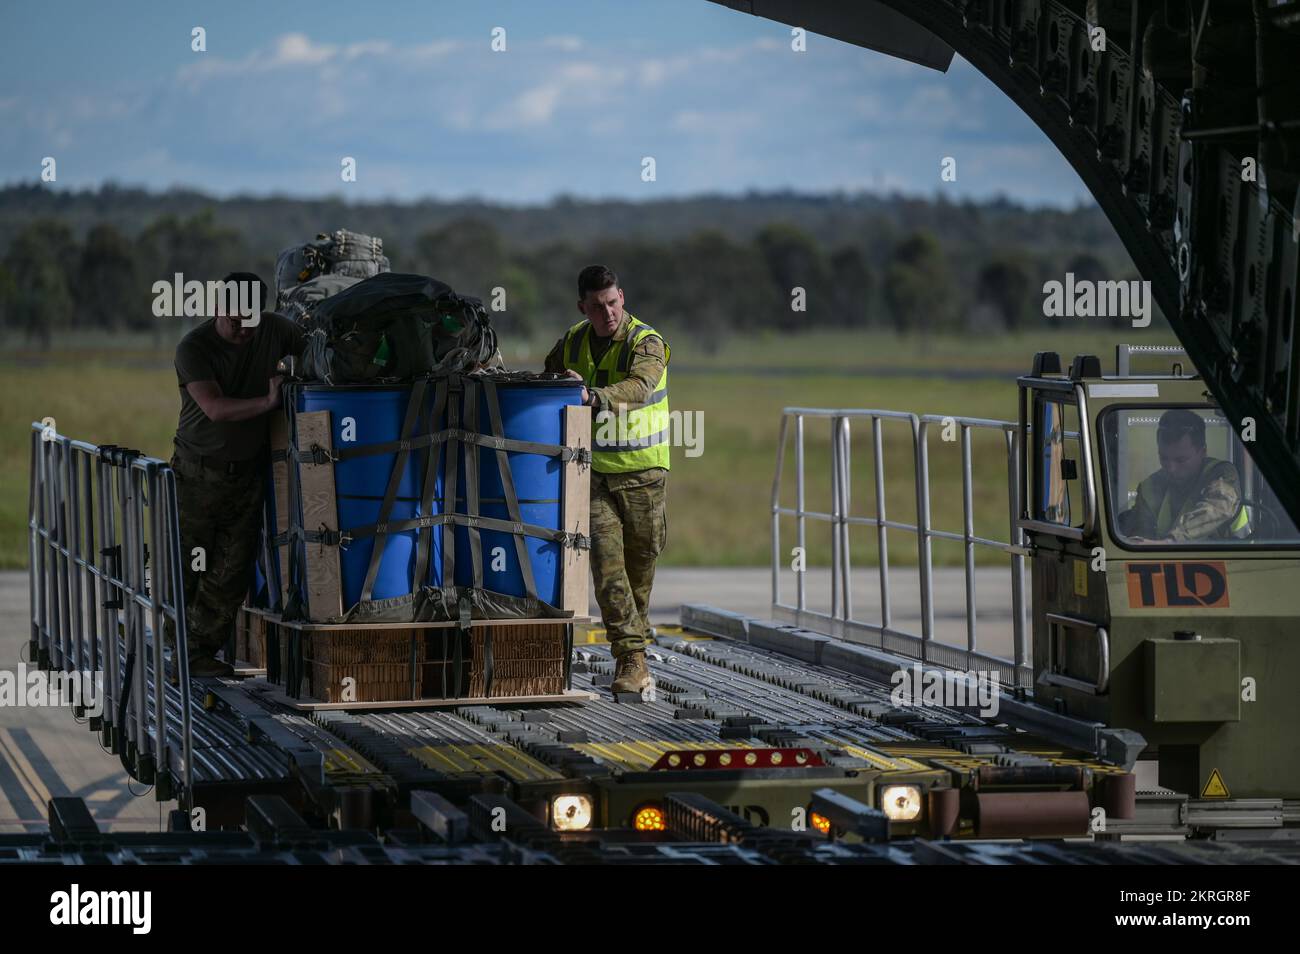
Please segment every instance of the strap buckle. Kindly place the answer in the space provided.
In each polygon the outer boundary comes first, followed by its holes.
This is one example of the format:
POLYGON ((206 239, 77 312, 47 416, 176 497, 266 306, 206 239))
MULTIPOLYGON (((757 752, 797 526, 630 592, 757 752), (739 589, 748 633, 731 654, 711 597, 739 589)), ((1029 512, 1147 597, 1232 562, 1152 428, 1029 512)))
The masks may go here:
POLYGON ((334 452, 319 445, 320 444, 313 443, 309 451, 309 455, 313 463, 319 465, 338 462, 338 458, 334 452))
POLYGON ((323 525, 318 531, 310 535, 313 540, 324 546, 338 546, 345 549, 353 541, 353 537, 347 532, 325 528, 323 525))

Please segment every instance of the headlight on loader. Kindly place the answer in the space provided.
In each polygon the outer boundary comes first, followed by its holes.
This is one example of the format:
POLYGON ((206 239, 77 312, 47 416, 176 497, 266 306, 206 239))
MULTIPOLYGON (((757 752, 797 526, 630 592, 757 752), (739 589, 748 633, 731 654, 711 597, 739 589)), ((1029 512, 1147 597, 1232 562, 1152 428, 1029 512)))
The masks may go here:
POLYGON ((880 798, 880 807, 890 821, 905 822, 917 820, 921 813, 922 801, 920 787, 915 785, 891 785, 883 787, 880 798))
POLYGON ((551 815, 553 827, 560 831, 575 831, 586 830, 591 826, 593 818, 593 807, 591 798, 585 795, 557 795, 551 801, 551 815))

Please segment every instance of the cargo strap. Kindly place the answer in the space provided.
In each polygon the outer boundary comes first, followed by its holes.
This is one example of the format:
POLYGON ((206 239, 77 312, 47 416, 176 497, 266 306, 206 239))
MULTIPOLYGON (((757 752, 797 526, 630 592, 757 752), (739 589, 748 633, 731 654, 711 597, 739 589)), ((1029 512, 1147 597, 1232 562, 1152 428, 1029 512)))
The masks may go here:
MULTIPOLYGON (((290 620, 303 617, 305 595, 296 582, 302 579, 304 570, 303 563, 305 556, 296 545, 289 545, 287 552, 289 565, 280 571, 288 574, 289 584, 286 588, 285 604, 282 609, 283 618, 290 620)), ((288 543, 303 532, 296 502, 300 500, 300 492, 297 467, 288 465, 286 481, 287 532, 276 536, 272 542, 277 546, 288 543)), ((296 420, 296 387, 285 390, 282 401, 286 412, 290 451, 296 450, 297 429, 296 420)), ((294 643, 290 638, 290 647, 294 643)))
MULTIPOLYGON (((522 517, 507 451, 498 446, 496 450, 497 463, 510 521, 522 525, 522 517)), ((515 533, 513 539, 516 549, 516 555, 521 569, 526 596, 531 599, 537 598, 534 573, 523 534, 515 533)), ((492 433, 495 438, 501 438, 503 429, 496 384, 486 379, 483 384, 492 433)))
MULTIPOLYGON (((410 453, 410 447, 402 447, 396 454, 377 523, 381 527, 387 525, 396 498, 402 475, 405 471, 410 453)), ((401 430, 404 438, 415 434, 419 424, 428 380, 421 378, 413 382, 401 430)), ((371 600, 379 568, 389 538, 387 533, 381 533, 375 542, 359 598, 362 603, 371 600)))
POLYGON ((484 697, 491 697, 494 671, 493 640, 494 627, 484 627, 483 631, 483 659, 484 697))
MULTIPOLYGON (((275 548, 271 532, 274 525, 273 516, 274 492, 264 492, 262 512, 262 526, 259 531, 259 560, 262 568, 267 601, 266 605, 276 612, 281 609, 281 594, 278 581, 273 571, 275 565, 273 552, 275 548)), ((249 605, 263 605, 255 602, 249 605)))
POLYGON ((449 428, 441 431, 388 442, 330 451, 315 444, 304 451, 295 447, 288 451, 272 452, 272 460, 284 460, 291 456, 296 462, 313 464, 336 463, 362 457, 403 452, 445 444, 453 440, 467 444, 474 444, 499 450, 558 457, 563 463, 575 460, 589 464, 591 460, 589 449, 527 441, 484 435, 468 430, 449 428))
MULTIPOLYGON (((458 477, 459 443, 457 438, 453 436, 447 442, 445 472, 445 501, 450 503, 451 508, 455 508, 458 477)), ((459 432, 460 419, 463 397, 463 388, 460 376, 451 376, 448 380, 449 398, 446 423, 450 431, 459 432)), ((454 582, 456 540, 454 532, 443 536, 443 580, 444 586, 454 582)))
POLYGON ((337 531, 328 529, 308 530, 296 526, 270 539, 273 545, 280 546, 297 540, 329 546, 348 546, 358 538, 398 533, 444 525, 457 525, 479 530, 484 529, 535 537, 576 549, 590 549, 590 539, 587 535, 530 524, 478 515, 450 513, 441 513, 378 524, 366 525, 337 531))
POLYGON ((442 699, 458 699, 462 697, 461 677, 463 666, 463 650, 471 624, 471 605, 467 598, 461 597, 458 607, 457 625, 453 628, 449 628, 438 631, 442 638, 440 650, 442 699), (452 679, 449 685, 448 670, 451 669, 452 679), (448 649, 452 658, 448 659, 448 649))
MULTIPOLYGON (((426 464, 420 513, 429 514, 436 485, 436 478, 443 452, 443 445, 439 443, 432 446, 426 457, 426 464)), ((421 527, 417 547, 416 563, 413 586, 421 586, 429 566, 432 549, 433 526, 421 527)), ((440 379, 435 382, 434 403, 429 422, 429 426, 442 419, 447 403, 447 383, 445 379, 440 379)))
MULTIPOLYGON (((311 531, 303 526, 297 512, 291 513, 288 531, 266 538, 271 547, 294 543, 290 548, 291 579, 298 579, 297 564, 302 559, 297 543, 346 547, 359 538, 376 537, 358 602, 370 602, 389 536, 419 529, 413 584, 417 592, 423 585, 433 551, 433 528, 440 526, 466 527, 469 549, 472 589, 483 589, 482 529, 511 534, 527 599, 538 600, 536 582, 525 537, 533 537, 574 549, 591 549, 588 536, 524 522, 508 454, 513 452, 539 455, 591 465, 590 449, 505 438, 496 381, 454 375, 413 381, 398 440, 330 450, 315 444, 305 449, 296 444, 295 400, 286 400, 291 439, 288 450, 272 453, 272 459, 319 465, 384 454, 395 455, 376 523, 335 530, 323 526, 311 531), (494 450, 509 519, 490 518, 481 514, 478 447, 494 450), (391 520, 402 477, 410 464, 411 453, 426 450, 419 518, 391 520), (462 452, 464 456, 465 512, 430 513, 435 496, 437 475, 444 459, 445 447, 445 510, 455 511, 462 452), (479 433, 480 388, 488 412, 490 433, 479 433), (423 410, 429 386, 434 388, 433 408, 427 419, 423 410), (445 411, 447 427, 433 431, 445 411)), ((454 532, 443 535, 443 580, 449 586, 455 578, 457 548, 454 532)), ((288 467, 290 500, 298 500, 297 467, 288 467)))

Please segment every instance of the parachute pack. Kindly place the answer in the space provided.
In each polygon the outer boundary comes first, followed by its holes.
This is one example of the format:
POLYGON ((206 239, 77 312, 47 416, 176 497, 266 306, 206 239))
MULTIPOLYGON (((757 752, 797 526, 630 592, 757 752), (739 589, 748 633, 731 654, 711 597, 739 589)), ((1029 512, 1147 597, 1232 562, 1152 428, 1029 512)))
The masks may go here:
POLYGON ((276 266, 277 310, 308 331, 305 350, 297 365, 297 376, 333 384, 405 382, 422 375, 464 372, 488 366, 499 360, 495 333, 480 299, 459 295, 445 283, 427 276, 392 272, 380 238, 340 229, 332 233, 319 233, 316 241, 281 251, 276 266))
POLYGON ((390 271, 390 262, 383 252, 383 241, 379 238, 342 229, 329 233, 319 232, 315 241, 286 249, 278 255, 276 269, 276 286, 280 293, 322 275, 348 276, 359 280, 390 271))

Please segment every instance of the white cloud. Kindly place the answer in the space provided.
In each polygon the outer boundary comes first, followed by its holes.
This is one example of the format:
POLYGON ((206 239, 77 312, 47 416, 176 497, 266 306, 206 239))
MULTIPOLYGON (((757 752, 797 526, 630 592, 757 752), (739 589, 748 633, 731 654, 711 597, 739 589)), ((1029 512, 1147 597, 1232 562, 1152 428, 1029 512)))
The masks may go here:
POLYGON ((535 88, 524 93, 516 98, 509 113, 514 119, 525 124, 536 124, 550 121, 561 96, 561 88, 557 85, 548 85, 535 88))
POLYGON ((583 42, 581 38, 577 36, 565 35, 563 36, 550 36, 543 39, 542 45, 549 48, 558 49, 567 52, 575 52, 579 50, 583 47, 583 42))
POLYGON ((362 56, 373 55, 381 56, 390 54, 394 48, 388 41, 370 40, 350 44, 343 49, 343 59, 352 60, 362 56))
MULTIPOLYGON (((585 109, 611 101, 614 92, 626 82, 628 71, 623 66, 614 64, 565 63, 556 67, 547 67, 545 76, 538 78, 536 85, 512 97, 504 107, 490 111, 484 116, 482 124, 485 129, 503 131, 518 126, 541 126, 553 122, 559 110, 565 105, 585 109)), ((472 118, 472 114, 458 111, 460 119, 472 118)))
POLYGON ((267 64, 268 67, 304 64, 308 65, 322 63, 332 58, 338 51, 338 46, 315 44, 309 37, 300 33, 290 33, 277 38, 274 51, 267 64))
POLYGON ((661 85, 669 76, 669 65, 667 61, 653 58, 644 61, 639 64, 637 69, 639 82, 642 87, 648 88, 661 85))
POLYGON ((564 83, 576 86, 587 84, 599 84, 606 88, 621 86, 627 78, 627 71, 623 67, 615 65, 600 65, 592 63, 568 63, 559 68, 558 75, 564 83))
POLYGON ((424 60, 439 59, 462 48, 463 44, 459 41, 453 40, 440 40, 424 44, 398 49, 395 54, 406 59, 417 60, 424 60))
POLYGON ((384 40, 361 40, 342 46, 315 42, 306 34, 294 32, 282 35, 274 40, 270 50, 256 50, 239 59, 224 58, 211 53, 204 53, 178 71, 178 78, 192 86, 202 79, 276 70, 290 70, 298 68, 326 68, 331 64, 354 61, 366 57, 389 57, 402 56, 413 59, 430 59, 442 56, 458 47, 454 41, 439 41, 428 44, 399 48, 384 40))

